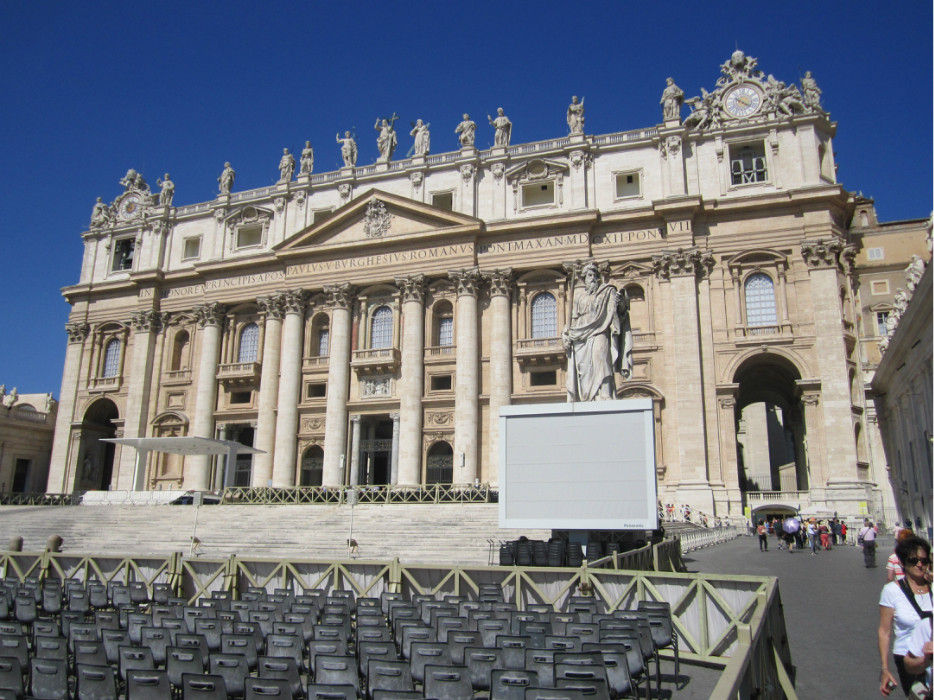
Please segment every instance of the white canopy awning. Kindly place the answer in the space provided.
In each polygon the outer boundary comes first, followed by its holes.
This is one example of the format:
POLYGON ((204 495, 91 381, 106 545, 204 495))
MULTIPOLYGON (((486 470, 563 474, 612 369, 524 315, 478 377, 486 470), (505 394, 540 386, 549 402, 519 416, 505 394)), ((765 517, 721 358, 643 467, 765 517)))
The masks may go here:
POLYGON ((154 451, 182 455, 227 455, 227 466, 232 465, 238 453, 255 454, 264 454, 264 451, 234 441, 195 437, 140 437, 136 438, 120 438, 104 439, 100 441, 133 447, 138 450, 133 479, 133 489, 138 490, 145 490, 145 466, 148 453, 154 451))

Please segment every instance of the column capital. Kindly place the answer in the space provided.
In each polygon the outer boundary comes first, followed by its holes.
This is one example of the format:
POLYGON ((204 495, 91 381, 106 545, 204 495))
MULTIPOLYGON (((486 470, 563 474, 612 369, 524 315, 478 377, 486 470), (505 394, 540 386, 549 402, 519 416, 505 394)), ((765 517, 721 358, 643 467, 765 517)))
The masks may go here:
POLYGON ((157 332, 162 328, 163 317, 160 312, 153 310, 142 310, 131 313, 130 323, 136 332, 157 332))
POLYGON ((359 425, 362 419, 362 415, 360 414, 354 414, 349 417, 349 419, 352 424, 359 425))
POLYGON ((270 295, 257 297, 257 303, 260 308, 260 311, 266 315, 267 319, 277 319, 281 320, 285 314, 284 301, 282 293, 277 293, 270 295))
POLYGON ((349 283, 345 282, 338 284, 325 286, 323 290, 327 297, 327 303, 331 306, 351 310, 357 289, 349 283))
POLYGON ((389 414, 389 415, 394 424, 398 424, 398 423, 400 419, 400 413, 398 412, 393 412, 389 414))
POLYGON ((669 251, 653 256, 653 271, 659 279, 669 279, 673 277, 694 277, 702 279, 708 276, 715 264, 714 256, 710 251, 697 248, 686 249, 680 248, 675 251, 669 251))
POLYGON ((296 314, 301 315, 304 313, 308 292, 301 288, 292 290, 285 290, 277 292, 281 299, 281 303, 285 314, 296 314))
POLYGON ((411 301, 420 303, 424 303, 424 298, 427 286, 427 281, 424 274, 420 273, 408 276, 395 278, 395 282, 401 293, 402 303, 411 301))
POLYGON ((217 302, 210 302, 196 305, 193 310, 199 327, 204 328, 207 326, 221 326, 226 312, 226 307, 217 302))
POLYGON ((482 276, 490 286, 490 292, 491 296, 504 296, 508 299, 512 290, 514 278, 512 268, 507 268, 503 269, 496 269, 484 272, 482 276))
POLYGON ((837 237, 826 239, 819 239, 815 241, 805 241, 801 247, 801 253, 809 269, 839 269, 848 273, 852 271, 857 250, 854 245, 846 245, 843 240, 837 237))
POLYGON ((68 335, 68 343, 82 343, 87 337, 90 331, 90 325, 84 322, 74 322, 65 324, 65 329, 68 335))
POLYGON ((481 276, 477 267, 473 267, 454 271, 450 271, 448 275, 450 280, 455 283, 458 296, 468 295, 476 297, 479 285, 482 280, 481 276))

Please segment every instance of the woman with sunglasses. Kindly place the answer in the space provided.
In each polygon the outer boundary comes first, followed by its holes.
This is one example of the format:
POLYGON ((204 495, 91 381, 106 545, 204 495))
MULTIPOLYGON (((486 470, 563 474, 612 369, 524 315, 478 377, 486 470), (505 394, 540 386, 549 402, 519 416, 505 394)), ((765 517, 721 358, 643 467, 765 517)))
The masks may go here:
POLYGON ((896 545, 895 552, 905 573, 905 578, 885 584, 880 599, 880 622, 878 630, 878 645, 882 667, 880 674, 880 693, 887 697, 891 691, 900 685, 907 697, 912 684, 922 678, 911 673, 905 668, 904 659, 914 627, 922 619, 930 619, 934 605, 931 590, 931 546, 926 540, 913 536, 900 540, 896 545), (889 666, 889 655, 890 645, 895 664, 896 678, 889 666), (893 627, 895 632, 894 646, 890 644, 893 627))

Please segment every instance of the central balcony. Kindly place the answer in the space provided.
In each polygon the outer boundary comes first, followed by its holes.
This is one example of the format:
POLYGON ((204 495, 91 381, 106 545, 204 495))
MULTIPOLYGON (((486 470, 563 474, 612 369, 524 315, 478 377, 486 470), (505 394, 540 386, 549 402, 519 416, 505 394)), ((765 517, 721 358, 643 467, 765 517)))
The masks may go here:
POLYGON ((541 366, 561 364, 565 361, 566 356, 561 337, 518 339, 516 343, 515 359, 522 368, 530 366, 541 366))
POLYGON ((256 362, 250 362, 246 363, 232 363, 222 364, 218 366, 217 379, 224 384, 228 386, 253 386, 259 381, 261 370, 261 364, 256 362))
POLYGON ((394 373, 399 368, 401 360, 401 352, 396 348, 381 348, 360 350, 353 352, 351 365, 359 375, 386 374, 394 373))

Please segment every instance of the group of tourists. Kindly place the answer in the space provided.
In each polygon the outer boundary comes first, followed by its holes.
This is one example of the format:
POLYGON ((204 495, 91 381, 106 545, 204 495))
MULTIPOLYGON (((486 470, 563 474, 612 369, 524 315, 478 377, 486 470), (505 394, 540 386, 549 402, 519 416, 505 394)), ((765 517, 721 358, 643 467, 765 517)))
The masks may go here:
POLYGON ((759 540, 760 551, 768 551, 769 538, 774 536, 779 550, 793 552, 797 549, 802 551, 807 545, 810 549, 813 556, 820 550, 830 550, 833 546, 847 544, 847 524, 837 518, 819 520, 813 517, 805 520, 799 516, 790 516, 783 519, 779 517, 759 519, 755 530, 759 540))
MULTIPOLYGON (((896 530, 895 548, 887 563, 887 580, 880 597, 880 620, 878 630, 878 646, 881 663, 879 691, 884 696, 888 696, 899 686, 908 698, 931 698, 932 678, 932 613, 934 606, 932 591, 931 547, 928 541, 915 535, 909 527, 896 530), (890 659, 894 659, 894 669, 890 664, 890 659)), ((875 540, 873 535, 871 550, 874 558, 875 540)), ((872 524, 867 520, 868 533, 873 531, 872 524)))

